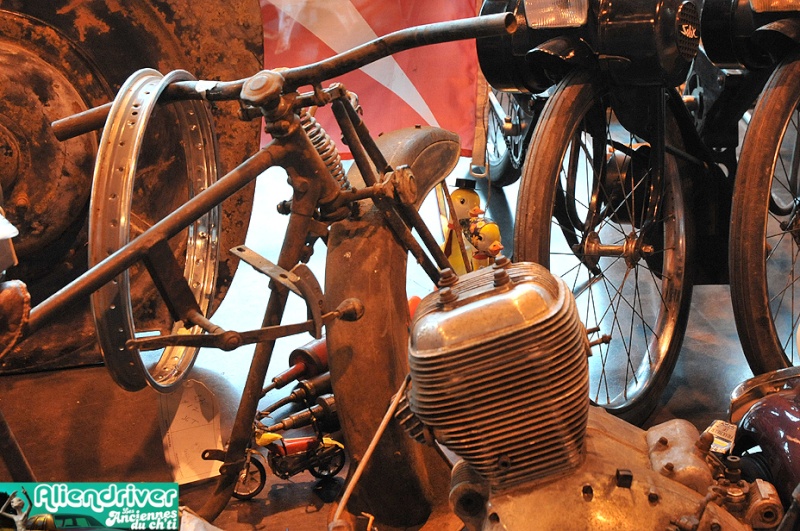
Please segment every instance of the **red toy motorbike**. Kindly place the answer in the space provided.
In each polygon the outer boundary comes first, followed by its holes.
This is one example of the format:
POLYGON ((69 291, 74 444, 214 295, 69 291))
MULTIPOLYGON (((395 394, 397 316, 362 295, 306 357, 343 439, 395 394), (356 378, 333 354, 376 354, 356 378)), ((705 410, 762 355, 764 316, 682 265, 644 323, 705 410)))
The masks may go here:
MULTIPOLYGON (((305 470, 309 471, 314 477, 322 479, 332 477, 341 471, 345 462, 344 446, 331 438, 320 435, 294 438, 284 438, 281 434, 270 432, 260 432, 254 438, 255 445, 266 449, 266 461, 274 474, 282 479, 287 479, 305 470)), ((237 499, 248 500, 259 494, 266 484, 266 468, 263 463, 264 455, 257 449, 250 447, 248 451, 233 494, 237 499)))

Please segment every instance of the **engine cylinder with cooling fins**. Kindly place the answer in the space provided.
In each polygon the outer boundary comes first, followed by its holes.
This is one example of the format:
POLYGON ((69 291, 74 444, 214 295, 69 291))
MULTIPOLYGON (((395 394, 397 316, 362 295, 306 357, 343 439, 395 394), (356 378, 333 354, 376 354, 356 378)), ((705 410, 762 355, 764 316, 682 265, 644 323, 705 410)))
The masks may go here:
POLYGON ((784 517, 776 487, 760 479, 752 483, 736 479, 719 458, 711 456, 709 434, 702 435, 686 420, 673 419, 644 431, 588 403, 588 340, 567 284, 536 263, 512 263, 500 256, 495 265, 457 278, 445 269, 439 291, 426 297, 417 307, 410 329, 409 362, 412 382, 394 417, 414 439, 427 444, 440 443, 461 458, 453 465, 449 498, 452 509, 469 531, 598 530, 682 529, 739 531, 774 528, 784 517))
POLYGON ((437 440, 467 462, 497 492, 521 483, 569 471, 580 465, 588 412, 588 378, 587 357, 589 350, 586 332, 579 318, 573 297, 564 282, 539 265, 531 263, 512 264, 502 257, 494 266, 467 274, 454 284, 426 297, 419 305, 412 323, 409 357, 412 385, 408 398, 409 408, 423 424, 432 430, 437 440))

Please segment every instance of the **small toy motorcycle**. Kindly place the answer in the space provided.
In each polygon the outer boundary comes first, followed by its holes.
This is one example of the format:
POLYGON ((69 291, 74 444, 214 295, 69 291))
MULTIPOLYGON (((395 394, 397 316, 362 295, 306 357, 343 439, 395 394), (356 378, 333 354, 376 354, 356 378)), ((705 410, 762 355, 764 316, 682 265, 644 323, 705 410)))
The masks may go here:
MULTIPOLYGON (((272 472, 282 479, 287 479, 305 470, 309 471, 314 477, 322 479, 336 476, 342 469, 345 462, 344 446, 331 438, 320 435, 285 439, 281 434, 270 432, 257 432, 254 438, 254 444, 266 448, 266 459, 272 472)), ((247 452, 244 465, 234 489, 233 496, 241 500, 249 500, 259 494, 266 484, 266 468, 262 462, 264 455, 257 449, 250 447, 247 452)))

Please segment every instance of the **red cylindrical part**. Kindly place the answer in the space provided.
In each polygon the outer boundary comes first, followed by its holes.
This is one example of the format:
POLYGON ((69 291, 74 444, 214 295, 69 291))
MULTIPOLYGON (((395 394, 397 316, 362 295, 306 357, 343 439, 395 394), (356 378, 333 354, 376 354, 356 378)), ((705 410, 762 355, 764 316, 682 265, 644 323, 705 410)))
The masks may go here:
POLYGON ((324 336, 322 338, 313 340, 305 345, 296 349, 289 354, 289 364, 293 366, 300 363, 304 364, 307 372, 302 375, 305 377, 309 377, 328 371, 328 355, 326 339, 324 336))

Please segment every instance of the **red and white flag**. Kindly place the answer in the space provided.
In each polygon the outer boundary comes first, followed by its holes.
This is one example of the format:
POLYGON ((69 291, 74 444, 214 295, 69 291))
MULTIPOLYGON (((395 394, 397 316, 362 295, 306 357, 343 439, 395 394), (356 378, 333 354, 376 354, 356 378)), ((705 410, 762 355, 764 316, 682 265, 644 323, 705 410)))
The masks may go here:
MULTIPOLYGON (((347 89, 357 94, 364 111, 364 120, 372 135, 418 124, 434 125, 456 132, 461 137, 462 154, 468 155, 471 151, 475 126, 476 77, 478 68, 474 39, 421 47, 399 53, 334 80, 343 83, 347 89)), ((368 0, 261 0, 265 53, 265 68, 292 67, 309 64, 332 56, 386 34, 413 26, 476 16, 476 0, 402 0, 391 2, 368 0)), ((329 108, 317 112, 317 118, 334 140, 340 134, 329 108)))

